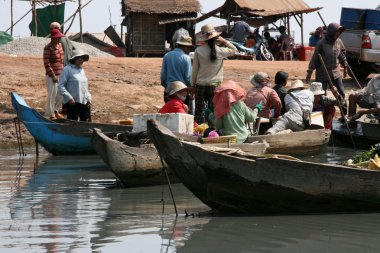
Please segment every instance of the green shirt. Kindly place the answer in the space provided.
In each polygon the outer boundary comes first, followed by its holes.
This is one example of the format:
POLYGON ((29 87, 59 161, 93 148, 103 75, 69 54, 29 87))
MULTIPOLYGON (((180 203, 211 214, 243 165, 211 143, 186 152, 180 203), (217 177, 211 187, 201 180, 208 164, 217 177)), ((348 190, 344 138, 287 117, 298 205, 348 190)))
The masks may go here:
POLYGON ((235 104, 231 108, 229 112, 224 115, 220 118, 215 120, 215 126, 216 130, 222 130, 223 135, 230 135, 237 134, 237 143, 243 143, 247 139, 248 135, 248 130, 246 126, 246 123, 255 121, 257 117, 257 109, 252 110, 246 106, 244 102, 240 100, 235 104))

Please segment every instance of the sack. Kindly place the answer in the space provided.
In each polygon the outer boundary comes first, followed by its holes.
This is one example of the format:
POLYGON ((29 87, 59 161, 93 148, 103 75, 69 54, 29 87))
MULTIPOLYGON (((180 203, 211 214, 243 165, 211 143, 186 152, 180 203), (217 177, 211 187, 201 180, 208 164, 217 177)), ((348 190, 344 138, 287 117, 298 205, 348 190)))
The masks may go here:
POLYGON ((303 117, 303 122, 305 129, 310 129, 311 125, 311 113, 309 111, 303 110, 302 119, 303 117))

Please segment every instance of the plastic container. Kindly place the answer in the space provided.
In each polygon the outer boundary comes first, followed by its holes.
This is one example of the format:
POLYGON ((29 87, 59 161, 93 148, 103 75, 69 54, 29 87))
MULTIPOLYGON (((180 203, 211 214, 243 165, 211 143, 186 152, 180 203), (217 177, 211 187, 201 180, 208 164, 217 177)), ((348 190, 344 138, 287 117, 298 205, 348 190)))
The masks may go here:
POLYGON ((192 135, 194 127, 194 116, 192 115, 180 113, 171 113, 167 114, 135 114, 133 117, 133 131, 136 132, 147 131, 147 123, 146 125, 148 119, 153 119, 157 121, 166 127, 173 132, 176 133, 192 135))
POLYGON ((376 10, 368 9, 367 12, 365 21, 364 28, 368 30, 380 30, 380 10, 376 10))
POLYGON ((301 61, 308 61, 312 58, 315 48, 316 47, 312 47, 303 46, 296 48, 297 56, 297 58, 301 61))
POLYGON ((347 8, 342 8, 341 15, 340 24, 346 28, 347 29, 360 29, 358 30, 364 29, 366 18, 367 9, 347 8))

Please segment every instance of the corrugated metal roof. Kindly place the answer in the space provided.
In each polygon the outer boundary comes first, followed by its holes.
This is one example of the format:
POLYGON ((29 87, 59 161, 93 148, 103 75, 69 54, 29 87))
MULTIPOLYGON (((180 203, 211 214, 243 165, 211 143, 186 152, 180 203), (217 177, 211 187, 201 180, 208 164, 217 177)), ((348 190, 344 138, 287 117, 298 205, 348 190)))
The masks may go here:
POLYGON ((164 13, 178 14, 187 13, 195 13, 200 12, 200 4, 198 0, 123 0, 122 5, 123 3, 123 13, 133 12, 146 13, 157 13, 155 14, 164 13))

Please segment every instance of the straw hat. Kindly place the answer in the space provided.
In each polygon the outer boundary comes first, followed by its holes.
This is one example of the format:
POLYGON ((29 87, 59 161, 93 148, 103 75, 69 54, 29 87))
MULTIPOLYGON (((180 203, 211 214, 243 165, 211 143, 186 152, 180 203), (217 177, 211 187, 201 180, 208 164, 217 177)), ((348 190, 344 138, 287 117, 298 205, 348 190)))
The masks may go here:
POLYGON ((250 77, 250 81, 253 85, 257 86, 261 86, 263 85, 259 82, 266 80, 269 81, 269 77, 267 73, 263 72, 257 72, 256 74, 250 77))
POLYGON ((322 87, 322 83, 318 82, 312 82, 310 86, 310 91, 315 95, 321 95, 325 94, 325 92, 322 87))
POLYGON ((76 57, 80 57, 83 56, 83 60, 86 61, 90 60, 89 59, 89 55, 84 53, 83 51, 78 49, 74 49, 72 53, 72 55, 70 59, 69 60, 71 61, 75 59, 76 57))
POLYGON ((193 46, 192 42, 192 38, 191 37, 186 35, 182 35, 177 41, 176 44, 186 46, 193 46))
POLYGON ((175 81, 170 84, 170 88, 168 94, 170 96, 177 92, 188 88, 183 82, 179 81, 175 81))
POLYGON ((210 39, 214 38, 220 35, 221 33, 222 32, 217 32, 212 24, 207 24, 201 27, 201 35, 199 39, 199 41, 206 41, 210 39))
POLYGON ((297 89, 302 89, 300 88, 304 89, 305 87, 304 88, 304 83, 300 80, 296 80, 292 82, 291 85, 290 89, 287 91, 289 91, 297 89))
POLYGON ((61 38, 64 37, 64 36, 59 29, 52 29, 51 32, 51 39, 61 38))

